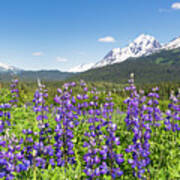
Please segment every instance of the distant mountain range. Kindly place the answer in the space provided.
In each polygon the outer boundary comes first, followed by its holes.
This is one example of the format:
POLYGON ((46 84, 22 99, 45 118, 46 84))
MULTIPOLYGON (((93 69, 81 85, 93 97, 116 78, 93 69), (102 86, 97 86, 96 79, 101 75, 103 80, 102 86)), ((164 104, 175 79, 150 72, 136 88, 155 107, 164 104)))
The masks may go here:
POLYGON ((0 69, 0 81, 10 81, 12 78, 17 77, 22 81, 37 81, 38 78, 42 80, 43 81, 57 81, 64 80, 68 78, 69 78, 74 75, 74 73, 62 72, 61 72, 57 70, 49 70, 31 71, 27 71, 12 69, 14 70, 7 69, 9 70, 3 71, 5 70, 1 71, 0 69))
POLYGON ((0 62, 0 71, 1 73, 5 72, 3 73, 10 72, 14 72, 15 73, 20 71, 20 69, 16 68, 16 67, 5 64, 0 62))
POLYGON ((122 48, 117 48, 113 49, 100 61, 96 63, 94 63, 79 65, 70 69, 69 72, 82 72, 86 71, 90 69, 94 69, 100 67, 113 64, 122 62, 128 59, 129 58, 135 58, 149 55, 164 49, 164 50, 168 50, 173 49, 180 47, 180 37, 174 39, 168 43, 164 45, 160 44, 155 38, 149 35, 148 35, 143 34, 138 37, 126 47, 122 48))
POLYGON ((14 77, 18 77, 20 80, 25 81, 35 81, 39 78, 44 81, 55 81, 64 80, 74 75, 74 73, 64 72, 62 72, 58 70, 41 70, 35 71, 19 69, 19 68, 2 63, 0 63, 0 81, 9 81, 14 77))
POLYGON ((96 81, 102 81, 123 82, 127 81, 128 76, 132 72, 134 72, 139 82, 149 82, 172 81, 176 81, 180 82, 180 37, 174 39, 168 43, 163 45, 158 42, 153 36, 147 35, 142 34, 126 47, 124 48, 117 48, 112 50, 100 61, 96 63, 84 64, 71 69, 69 72, 63 72, 56 70, 25 71, 16 67, 0 63, 0 81, 4 81, 12 79, 12 76, 16 76, 20 79, 24 81, 34 81, 38 78, 45 81, 54 81, 70 79, 71 80, 82 79, 96 81))

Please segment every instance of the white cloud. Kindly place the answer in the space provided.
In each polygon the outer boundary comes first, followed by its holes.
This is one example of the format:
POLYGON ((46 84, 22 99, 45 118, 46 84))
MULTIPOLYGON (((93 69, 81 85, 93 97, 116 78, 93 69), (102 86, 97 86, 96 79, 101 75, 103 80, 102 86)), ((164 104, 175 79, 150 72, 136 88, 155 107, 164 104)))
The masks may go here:
POLYGON ((111 43, 115 42, 115 39, 114 38, 110 36, 105 36, 107 37, 99 38, 98 41, 101 42, 111 43))
POLYGON ((68 59, 58 56, 56 57, 56 61, 61 62, 67 62, 68 60, 68 59))
POLYGON ((171 7, 171 8, 176 10, 180 10, 180 2, 175 2, 177 3, 173 3, 171 7))
POLYGON ((43 52, 33 52, 32 55, 35 56, 43 56, 43 52))

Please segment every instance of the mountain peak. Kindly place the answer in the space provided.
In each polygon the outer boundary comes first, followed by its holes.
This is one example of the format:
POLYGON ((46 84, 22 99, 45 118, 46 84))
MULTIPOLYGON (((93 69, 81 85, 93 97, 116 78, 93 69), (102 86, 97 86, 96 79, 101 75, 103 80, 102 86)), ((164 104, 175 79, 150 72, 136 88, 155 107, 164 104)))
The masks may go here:
POLYGON ((134 42, 139 43, 142 41, 146 41, 149 40, 153 41, 156 39, 152 36, 147 34, 142 34, 138 36, 134 41, 134 42))
POLYGON ((16 67, 8 65, 9 64, 5 64, 0 62, 0 72, 1 72, 13 71, 16 72, 21 70, 17 68, 16 67))
POLYGON ((153 36, 149 35, 142 34, 140 35, 131 43, 130 44, 129 46, 135 45, 137 46, 141 46, 143 48, 147 49, 152 48, 150 49, 155 48, 160 48, 161 46, 161 45, 153 36))
POLYGON ((7 70, 9 69, 9 65, 5 64, 0 62, 0 67, 7 70))
POLYGON ((110 51, 102 60, 95 64, 94 68, 99 67, 106 66, 104 65, 118 63, 124 61, 129 58, 132 57, 139 57, 144 55, 148 55, 153 53, 161 48, 161 44, 152 36, 143 34, 141 34, 132 42, 127 46, 121 49, 120 48, 116 48, 110 51))
POLYGON ((178 37, 173 39, 173 40, 166 44, 165 45, 163 48, 163 49, 167 49, 168 50, 173 49, 180 48, 180 36, 178 37))
POLYGON ((81 64, 79 67, 76 67, 72 69, 74 70, 69 72, 81 72, 94 68, 102 67, 108 65, 122 62, 128 59, 129 58, 137 58, 142 56, 146 56, 154 53, 159 51, 163 49, 167 50, 170 49, 180 48, 180 37, 178 37, 174 39, 168 43, 162 46, 153 36, 146 34, 141 34, 133 40, 129 45, 123 48, 115 48, 110 51, 102 60, 94 64, 95 65, 91 64, 89 67, 89 64, 85 65, 83 65, 83 67, 87 67, 83 69, 81 64))

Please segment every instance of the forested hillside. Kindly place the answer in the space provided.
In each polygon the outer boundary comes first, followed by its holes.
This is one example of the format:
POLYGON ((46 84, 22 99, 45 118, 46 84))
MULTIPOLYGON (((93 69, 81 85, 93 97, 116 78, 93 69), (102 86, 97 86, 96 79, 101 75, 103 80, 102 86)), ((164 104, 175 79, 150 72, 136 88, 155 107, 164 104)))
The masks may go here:
POLYGON ((147 83, 170 82, 174 81, 175 82, 179 82, 180 80, 180 49, 176 49, 174 50, 168 50, 170 51, 164 50, 159 52, 152 55, 147 56, 138 58, 131 58, 121 63, 111 65, 100 68, 90 70, 83 73, 77 75, 72 78, 75 79, 82 79, 90 81, 99 81, 118 82, 123 83, 127 82, 127 78, 132 71, 135 75, 135 78, 137 83, 147 83))

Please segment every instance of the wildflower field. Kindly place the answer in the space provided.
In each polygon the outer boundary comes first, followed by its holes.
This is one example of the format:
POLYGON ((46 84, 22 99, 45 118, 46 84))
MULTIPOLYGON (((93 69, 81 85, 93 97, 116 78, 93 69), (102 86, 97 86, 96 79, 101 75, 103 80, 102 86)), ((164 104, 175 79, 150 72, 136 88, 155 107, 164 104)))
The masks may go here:
POLYGON ((158 87, 154 87, 146 96, 143 90, 137 90, 132 76, 129 81, 129 85, 125 89, 127 96, 122 102, 118 102, 111 93, 100 92, 94 88, 89 88, 84 81, 65 83, 62 87, 57 89, 57 93, 53 99, 53 103, 47 103, 48 99, 48 92, 45 86, 39 82, 32 101, 22 103, 21 91, 18 87, 18 80, 14 79, 9 89, 0 89, 0 179, 33 180, 84 180, 88 179, 93 180, 112 180, 116 179, 129 180, 141 179, 154 180, 180 180, 180 92, 177 90, 172 92, 169 98, 167 109, 162 110, 159 105, 159 100, 158 87), (126 108, 122 110, 115 105, 122 103, 126 108), (77 94, 76 90, 77 86, 80 90, 77 94))

